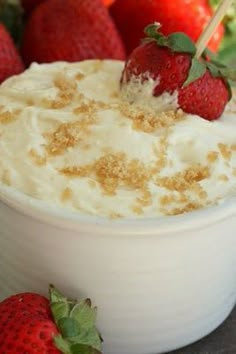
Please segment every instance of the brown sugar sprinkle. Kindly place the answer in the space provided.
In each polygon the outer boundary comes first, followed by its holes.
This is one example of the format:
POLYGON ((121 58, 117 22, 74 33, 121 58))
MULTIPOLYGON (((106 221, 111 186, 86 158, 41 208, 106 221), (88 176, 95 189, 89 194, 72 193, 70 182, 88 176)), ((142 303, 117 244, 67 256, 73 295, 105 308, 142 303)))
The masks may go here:
POLYGON ((166 153, 168 144, 167 138, 164 136, 160 138, 159 144, 158 146, 154 145, 153 146, 153 151, 157 158, 155 165, 156 169, 153 172, 157 174, 158 173, 167 165, 167 157, 166 153))
POLYGON ((12 112, 8 111, 9 110, 5 110, 4 111, 5 107, 1 106, 0 109, 2 109, 2 111, 0 113, 0 123, 4 124, 8 124, 15 120, 16 118, 17 120, 17 115, 19 115, 21 111, 21 109, 18 109, 12 112))
POLYGON ((209 163, 213 163, 218 159, 219 153, 215 151, 210 151, 212 152, 209 152, 207 156, 207 160, 209 163))
POLYGON ((229 181, 229 177, 225 175, 221 175, 217 178, 220 180, 225 182, 229 181))
POLYGON ((137 198, 136 199, 137 204, 138 204, 144 207, 146 206, 150 206, 152 203, 152 197, 151 192, 147 189, 144 188, 141 192, 142 193, 141 197, 137 198))
POLYGON ((156 113, 151 111, 147 112, 148 111, 143 111, 140 107, 133 105, 124 104, 119 107, 122 114, 133 121, 133 128, 148 133, 154 132, 156 130, 162 128, 167 128, 171 126, 178 121, 184 119, 184 115, 182 111, 178 110, 176 111, 172 111, 156 113))
POLYGON ((170 190, 181 192, 193 188, 194 185, 204 179, 208 177, 209 177, 210 173, 209 168, 205 166, 197 165, 189 168, 181 172, 176 173, 174 176, 170 177, 166 177, 158 178, 157 180, 157 184, 170 190))
POLYGON ((79 81, 84 79, 85 77, 85 75, 83 73, 79 72, 78 72, 75 77, 76 80, 79 81))
POLYGON ((219 142, 218 147, 219 148, 221 155, 225 158, 223 159, 230 160, 231 156, 232 156, 232 152, 231 147, 225 144, 221 143, 220 144, 219 142))
POLYGON ((76 93, 77 87, 77 85, 75 80, 67 77, 63 74, 61 74, 56 77, 54 81, 54 84, 58 91, 57 97, 53 100, 44 102, 51 108, 56 109, 58 109, 63 108, 70 104, 76 93))
POLYGON ((134 213, 138 215, 142 215, 144 212, 142 208, 142 207, 139 206, 139 205, 135 205, 131 207, 131 209, 134 213))
POLYGON ((32 148, 29 152, 29 155, 35 164, 39 166, 45 165, 47 161, 47 157, 45 156, 41 156, 33 149, 32 148))
POLYGON ((117 187, 121 185, 129 187, 133 189, 144 188, 151 175, 151 171, 144 166, 144 164, 135 159, 129 160, 125 157, 127 156, 123 153, 116 153, 112 154, 108 154, 103 156, 95 162, 94 166, 94 170, 99 182, 105 191, 109 194, 114 194, 117 187))
POLYGON ((76 107, 73 111, 73 112, 75 115, 84 114, 89 114, 87 115, 95 114, 98 109, 108 109, 110 106, 107 104, 101 101, 97 101, 90 99, 86 99, 86 101, 81 103, 80 106, 76 107))
POLYGON ((171 193, 173 194, 168 194, 161 197, 160 200, 160 204, 163 206, 168 206, 172 204, 173 203, 185 203, 185 204, 189 202, 189 200, 187 196, 183 193, 179 193, 177 194, 171 193))
POLYGON ((74 114, 77 115, 84 113, 85 114, 90 114, 94 111, 94 107, 90 104, 86 103, 82 103, 80 106, 76 107, 73 111, 74 114))
POLYGON ((60 170, 61 173, 71 177, 87 177, 91 175, 92 174, 93 166, 91 165, 85 165, 80 167, 74 166, 65 168, 60 170))
POLYGON ((57 155, 63 153, 65 150, 78 144, 83 147, 87 148, 87 138, 90 133, 90 127, 95 121, 95 119, 91 117, 85 117, 79 121, 72 122, 68 123, 64 123, 59 126, 55 132, 50 135, 49 139, 50 141, 47 147, 47 151, 52 155, 57 155))
MULTIPOLYGON (((152 169, 147 168, 144 164, 134 159, 128 160, 124 153, 111 153, 102 156, 98 159, 92 164, 79 167, 75 166, 65 168, 59 171, 69 176, 80 177, 95 177, 106 194, 114 195, 118 186, 125 186, 132 189, 144 189, 147 183, 150 178, 152 173, 152 169)), ((146 199, 148 194, 145 194, 146 199)))
POLYGON ((61 197, 61 201, 64 202, 65 202, 71 199, 73 195, 73 193, 71 189, 67 187, 68 188, 65 188, 62 192, 61 197))
POLYGON ((173 210, 163 210, 165 214, 165 215, 170 216, 178 215, 190 212, 196 210, 200 209, 204 206, 203 205, 197 202, 190 202, 188 203, 182 207, 171 209, 173 210))

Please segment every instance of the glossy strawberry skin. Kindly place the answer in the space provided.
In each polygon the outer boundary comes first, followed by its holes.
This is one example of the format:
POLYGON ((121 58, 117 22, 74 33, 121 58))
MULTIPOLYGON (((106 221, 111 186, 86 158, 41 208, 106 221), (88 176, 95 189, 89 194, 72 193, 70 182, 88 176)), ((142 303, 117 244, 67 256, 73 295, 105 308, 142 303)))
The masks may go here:
POLYGON ((52 319, 49 302, 46 298, 37 294, 29 293, 13 295, 0 303, 0 343, 1 353, 8 354, 20 354, 24 353, 35 354, 41 353, 60 354, 60 351, 55 346, 53 342, 53 337, 59 333, 52 319))
POLYGON ((102 0, 76 0, 78 1, 70 0, 47 0, 37 7, 30 18, 24 32, 22 51, 26 65, 28 65, 33 61, 40 62, 51 62, 61 60, 72 62, 93 58, 102 59, 125 59, 125 53, 122 41, 114 24, 105 6, 103 5, 102 0))
POLYGON ((140 78, 144 81, 150 78, 157 82, 153 92, 153 96, 159 96, 165 92, 172 94, 178 91, 178 105, 184 112, 197 115, 208 120, 218 119, 222 114, 229 99, 229 94, 227 86, 222 78, 213 77, 208 70, 201 78, 196 80, 184 88, 183 86, 188 76, 191 65, 191 58, 189 54, 176 53, 165 47, 161 47, 157 45, 156 41, 152 41, 141 45, 134 50, 127 61, 122 75, 121 82, 123 86, 134 77, 140 78))
POLYGON ((0 323, 7 320, 9 316, 11 317, 19 316, 38 315, 42 316, 46 318, 51 318, 51 311, 50 311, 48 299, 40 295, 32 293, 25 293, 21 294, 17 294, 9 297, 0 303, 0 323))
MULTIPOLYGON (((158 22, 162 24, 162 33, 166 35, 175 32, 184 32, 195 41, 196 41, 211 18, 213 13, 209 5, 207 0, 147 0, 117 0, 111 8, 111 13, 115 21, 125 43, 128 55, 129 53, 140 44, 140 40, 144 37, 143 30, 149 23, 158 22)), ((213 51, 215 51, 219 48, 224 32, 223 25, 220 25, 216 31, 212 39, 209 44, 209 48, 213 51)))
POLYGON ((9 77, 20 73, 23 72, 24 68, 22 61, 18 52, 14 45, 13 41, 4 26, 4 25, 0 24, 0 83, 2 82, 9 77))
POLYGON ((36 354, 40 353, 61 354, 61 353, 55 346, 52 338, 58 334, 57 328, 53 322, 40 316, 32 316, 18 317, 9 321, 2 326, 0 336, 0 343, 1 353, 8 354, 24 354, 22 353, 36 354))
MULTIPOLYGON (((46 0, 21 0, 21 3, 24 10, 27 15, 28 15, 40 4, 46 0)), ((114 0, 103 0, 104 5, 108 7, 111 6, 112 3, 114 3, 114 0)))
POLYGON ((129 81, 134 76, 141 76, 147 79, 151 78, 158 81, 158 85, 154 88, 154 95, 157 96, 167 91, 172 94, 177 89, 181 87, 185 81, 186 81, 191 64, 191 57, 187 54, 177 54, 172 52, 168 49, 157 45, 155 41, 143 44, 136 48, 127 60, 123 75, 122 81, 129 81))

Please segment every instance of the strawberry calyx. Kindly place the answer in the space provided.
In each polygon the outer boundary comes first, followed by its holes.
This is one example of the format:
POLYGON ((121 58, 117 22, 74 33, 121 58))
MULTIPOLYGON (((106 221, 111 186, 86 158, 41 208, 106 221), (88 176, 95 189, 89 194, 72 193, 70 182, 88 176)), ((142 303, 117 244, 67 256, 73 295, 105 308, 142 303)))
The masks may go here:
POLYGON ((191 59, 191 65, 188 76, 186 80, 183 85, 183 87, 186 87, 198 79, 199 79, 209 70, 212 76, 215 77, 222 78, 225 83, 229 93, 229 101, 232 97, 232 91, 231 87, 232 83, 236 80, 236 70, 231 70, 226 66, 216 59, 216 56, 206 48, 200 58, 196 58, 197 49, 195 43, 191 39, 191 38, 184 33, 180 32, 172 33, 167 36, 164 35, 160 32, 161 24, 156 22, 147 26, 144 31, 147 37, 144 40, 144 42, 156 41, 157 45, 162 47, 166 47, 175 53, 181 53, 188 54, 191 59))
POLYGON ((161 28, 161 24, 157 22, 154 23, 149 25, 144 29, 144 31, 147 37, 143 41, 148 41, 155 40, 159 46, 167 47, 168 48, 174 52, 179 53, 186 53, 193 57, 196 53, 196 47, 194 43, 190 38, 189 36, 182 32, 176 32, 171 34, 167 36, 163 35, 159 30, 161 28))
POLYGON ((92 307, 91 299, 86 299, 81 301, 75 300, 69 300, 64 296, 52 285, 50 285, 49 292, 49 297, 52 314, 60 334, 55 336, 54 339, 55 346, 64 354, 101 354, 101 350, 102 338, 95 325, 97 311, 96 307, 92 307))

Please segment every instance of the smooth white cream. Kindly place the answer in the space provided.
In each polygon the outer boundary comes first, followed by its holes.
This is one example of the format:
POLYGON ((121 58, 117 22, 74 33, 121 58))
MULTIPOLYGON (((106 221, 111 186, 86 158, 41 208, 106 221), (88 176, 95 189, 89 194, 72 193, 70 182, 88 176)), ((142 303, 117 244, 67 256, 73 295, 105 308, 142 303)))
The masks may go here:
MULTIPOLYGON (((233 100, 219 121, 210 122, 199 117, 175 112, 176 98, 166 95, 161 98, 141 101, 139 88, 129 104, 131 89, 120 91, 120 78, 124 63, 116 61, 99 61, 95 60, 72 64, 62 62, 42 65, 33 64, 29 70, 4 82, 0 88, 0 179, 2 183, 33 197, 52 204, 86 213, 108 217, 148 217, 178 214, 215 204, 236 193, 236 104, 233 100)), ((150 92, 150 84, 146 83, 146 92, 150 92)))

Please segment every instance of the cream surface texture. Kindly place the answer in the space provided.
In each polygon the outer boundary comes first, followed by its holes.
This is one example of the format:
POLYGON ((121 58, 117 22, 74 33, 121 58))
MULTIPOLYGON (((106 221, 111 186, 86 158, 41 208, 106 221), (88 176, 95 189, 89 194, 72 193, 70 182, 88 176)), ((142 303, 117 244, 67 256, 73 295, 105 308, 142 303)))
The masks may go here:
POLYGON ((120 90, 120 78, 124 63, 117 61, 108 61, 89 60, 84 62, 71 64, 62 62, 40 65, 34 64, 22 74, 9 79, 0 86, 0 183, 22 192, 36 199, 43 200, 52 205, 69 209, 82 213, 113 218, 142 218, 181 214, 216 204, 228 197, 236 194, 236 102, 233 97, 220 120, 211 122, 194 115, 187 115, 177 109, 177 97, 166 94, 158 98, 152 97, 153 81, 146 82, 142 88, 140 83, 132 83, 126 89, 120 90))

